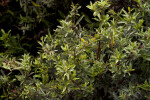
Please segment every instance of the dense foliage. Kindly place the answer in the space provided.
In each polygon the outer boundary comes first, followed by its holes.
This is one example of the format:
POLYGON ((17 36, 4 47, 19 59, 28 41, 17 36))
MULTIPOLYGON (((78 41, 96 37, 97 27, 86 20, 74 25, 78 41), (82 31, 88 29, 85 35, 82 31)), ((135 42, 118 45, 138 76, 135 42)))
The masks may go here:
MULTIPOLYGON (((77 4, 76 5, 72 3, 71 10, 65 18, 64 20, 60 20, 60 25, 54 30, 55 34, 51 35, 51 30, 47 29, 48 35, 41 37, 39 43, 41 47, 36 57, 30 55, 26 49, 22 48, 25 43, 20 44, 21 39, 22 39, 20 35, 11 36, 11 31, 7 32, 1 29, 2 34, 0 38, 4 47, 8 50, 1 54, 0 63, 0 91, 1 89, 0 98, 2 99, 25 100, 149 100, 150 98, 150 18, 150 0, 132 0, 122 1, 122 5, 118 5, 121 1, 119 0, 97 0, 92 2, 91 2, 86 7, 93 13, 92 17, 84 12, 80 13, 81 6, 77 4), (24 54, 21 58, 18 52, 23 52, 24 54)), ((39 15, 43 15, 45 6, 39 5, 40 4, 47 5, 47 7, 52 6, 47 3, 43 3, 42 1, 52 2, 54 1, 42 0, 37 0, 37 2, 31 1, 32 4, 36 7, 43 6, 39 8, 33 8, 39 15), (41 9, 39 13, 37 9, 41 9)), ((32 20, 26 20, 27 22, 23 22, 25 27, 33 25, 32 20)), ((21 2, 26 2, 21 4, 29 4, 24 0, 18 0, 21 2)), ((24 7, 24 12, 28 9, 23 5, 24 7)), ((42 17, 44 19, 39 19, 38 21, 46 19, 42 17)), ((29 12, 24 14, 30 14, 29 12)), ((22 18, 21 21, 25 21, 22 18)))
MULTIPOLYGON (((51 32, 52 35, 54 33, 53 29, 54 29, 59 25, 59 21, 60 19, 64 19, 70 10, 70 6, 72 2, 82 4, 80 5, 85 5, 89 3, 89 1, 85 0, 80 1, 80 0, 35 0, 0 0, 0 28, 4 30, 7 32, 11 30, 11 33, 10 33, 12 36, 17 35, 16 39, 14 39, 12 40, 19 41, 19 44, 17 43, 15 44, 20 45, 19 48, 19 52, 15 52, 18 51, 18 48, 16 48, 12 50, 9 49, 5 46, 3 44, 4 40, 0 45, 1 49, 0 52, 7 51, 7 53, 11 55, 16 56, 23 54, 27 51, 31 53, 33 56, 37 55, 37 51, 38 51, 37 47, 41 46, 36 42, 40 40, 40 37, 46 35, 46 34, 49 28, 51 32), (17 37, 19 36, 20 38, 17 37)), ((82 7, 81 13, 84 9, 87 7, 82 7)), ((4 33, 0 31, 0 37, 4 33)), ((8 38, 9 41, 11 41, 11 39, 8 38)), ((14 46, 13 44, 12 47, 14 46)))

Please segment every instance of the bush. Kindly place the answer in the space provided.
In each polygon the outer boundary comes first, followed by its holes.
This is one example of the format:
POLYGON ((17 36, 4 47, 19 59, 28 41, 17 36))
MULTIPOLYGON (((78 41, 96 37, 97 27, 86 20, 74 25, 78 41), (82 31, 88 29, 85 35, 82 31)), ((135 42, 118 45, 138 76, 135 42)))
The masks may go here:
MULTIPOLYGON (((30 52, 31 55, 37 55, 37 51, 38 51, 37 47, 39 47, 39 44, 36 42, 39 41, 41 36, 45 36, 49 27, 50 30, 52 35, 54 33, 53 29, 55 29, 59 23, 59 20, 66 17, 68 13, 70 10, 70 6, 73 1, 82 5, 86 5, 87 4, 87 0, 63 0, 64 1, 56 0, 0 0, 0 28, 6 31, 6 32, 10 30, 11 30, 11 36, 18 36, 21 38, 20 43, 23 47, 21 48, 23 48, 29 52, 30 52), (22 43, 26 43, 25 45, 22 43)), ((0 45, 2 47, 2 51, 6 51, 5 50, 3 45, 0 45)), ((19 52, 17 55, 21 55, 19 52)), ((2 34, 1 32, 0 35, 2 34)))
POLYGON ((60 99, 65 100, 143 100, 150 99, 150 71, 149 67, 150 59, 150 33, 149 22, 148 17, 150 13, 149 7, 149 1, 136 0, 136 7, 128 7, 127 10, 123 8, 117 12, 110 8, 111 4, 108 0, 102 0, 91 3, 86 7, 93 11, 94 21, 85 15, 81 16, 78 12, 81 6, 72 4, 72 10, 66 18, 65 20, 61 20, 60 23, 61 25, 54 31, 58 34, 53 35, 49 34, 41 38, 40 44, 42 48, 38 53, 39 57, 35 58, 30 56, 26 54, 19 60, 12 58, 3 57, 1 60, 1 78, 0 88, 3 92, 2 93, 1 98, 10 99, 35 99, 39 100, 43 99, 54 100, 60 99), (88 22, 85 28, 80 24, 84 20, 88 22))

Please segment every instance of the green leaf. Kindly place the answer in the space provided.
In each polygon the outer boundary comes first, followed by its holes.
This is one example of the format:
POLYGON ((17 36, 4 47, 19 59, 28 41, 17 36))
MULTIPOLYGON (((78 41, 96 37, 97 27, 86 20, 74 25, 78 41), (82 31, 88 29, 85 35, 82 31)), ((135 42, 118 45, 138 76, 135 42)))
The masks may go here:
POLYGON ((76 24, 77 26, 84 17, 84 15, 83 15, 77 20, 76 24))

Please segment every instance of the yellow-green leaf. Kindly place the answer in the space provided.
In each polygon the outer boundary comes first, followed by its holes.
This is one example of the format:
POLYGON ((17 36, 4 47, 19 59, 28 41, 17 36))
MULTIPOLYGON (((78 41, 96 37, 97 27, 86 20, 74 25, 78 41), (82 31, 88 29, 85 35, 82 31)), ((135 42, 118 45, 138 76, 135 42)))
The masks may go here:
POLYGON ((34 5, 32 6, 40 7, 40 5, 35 3, 34 1, 30 2, 34 5))

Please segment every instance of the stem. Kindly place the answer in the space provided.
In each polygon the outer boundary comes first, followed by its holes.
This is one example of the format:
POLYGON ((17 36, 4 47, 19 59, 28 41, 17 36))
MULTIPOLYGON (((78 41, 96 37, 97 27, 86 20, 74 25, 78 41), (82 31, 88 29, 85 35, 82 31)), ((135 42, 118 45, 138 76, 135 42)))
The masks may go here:
MULTIPOLYGON (((100 40, 98 42, 97 54, 97 58, 95 59, 99 60, 100 52, 101 51, 100 44, 100 40)), ((98 37, 100 38, 100 36, 98 37)))

